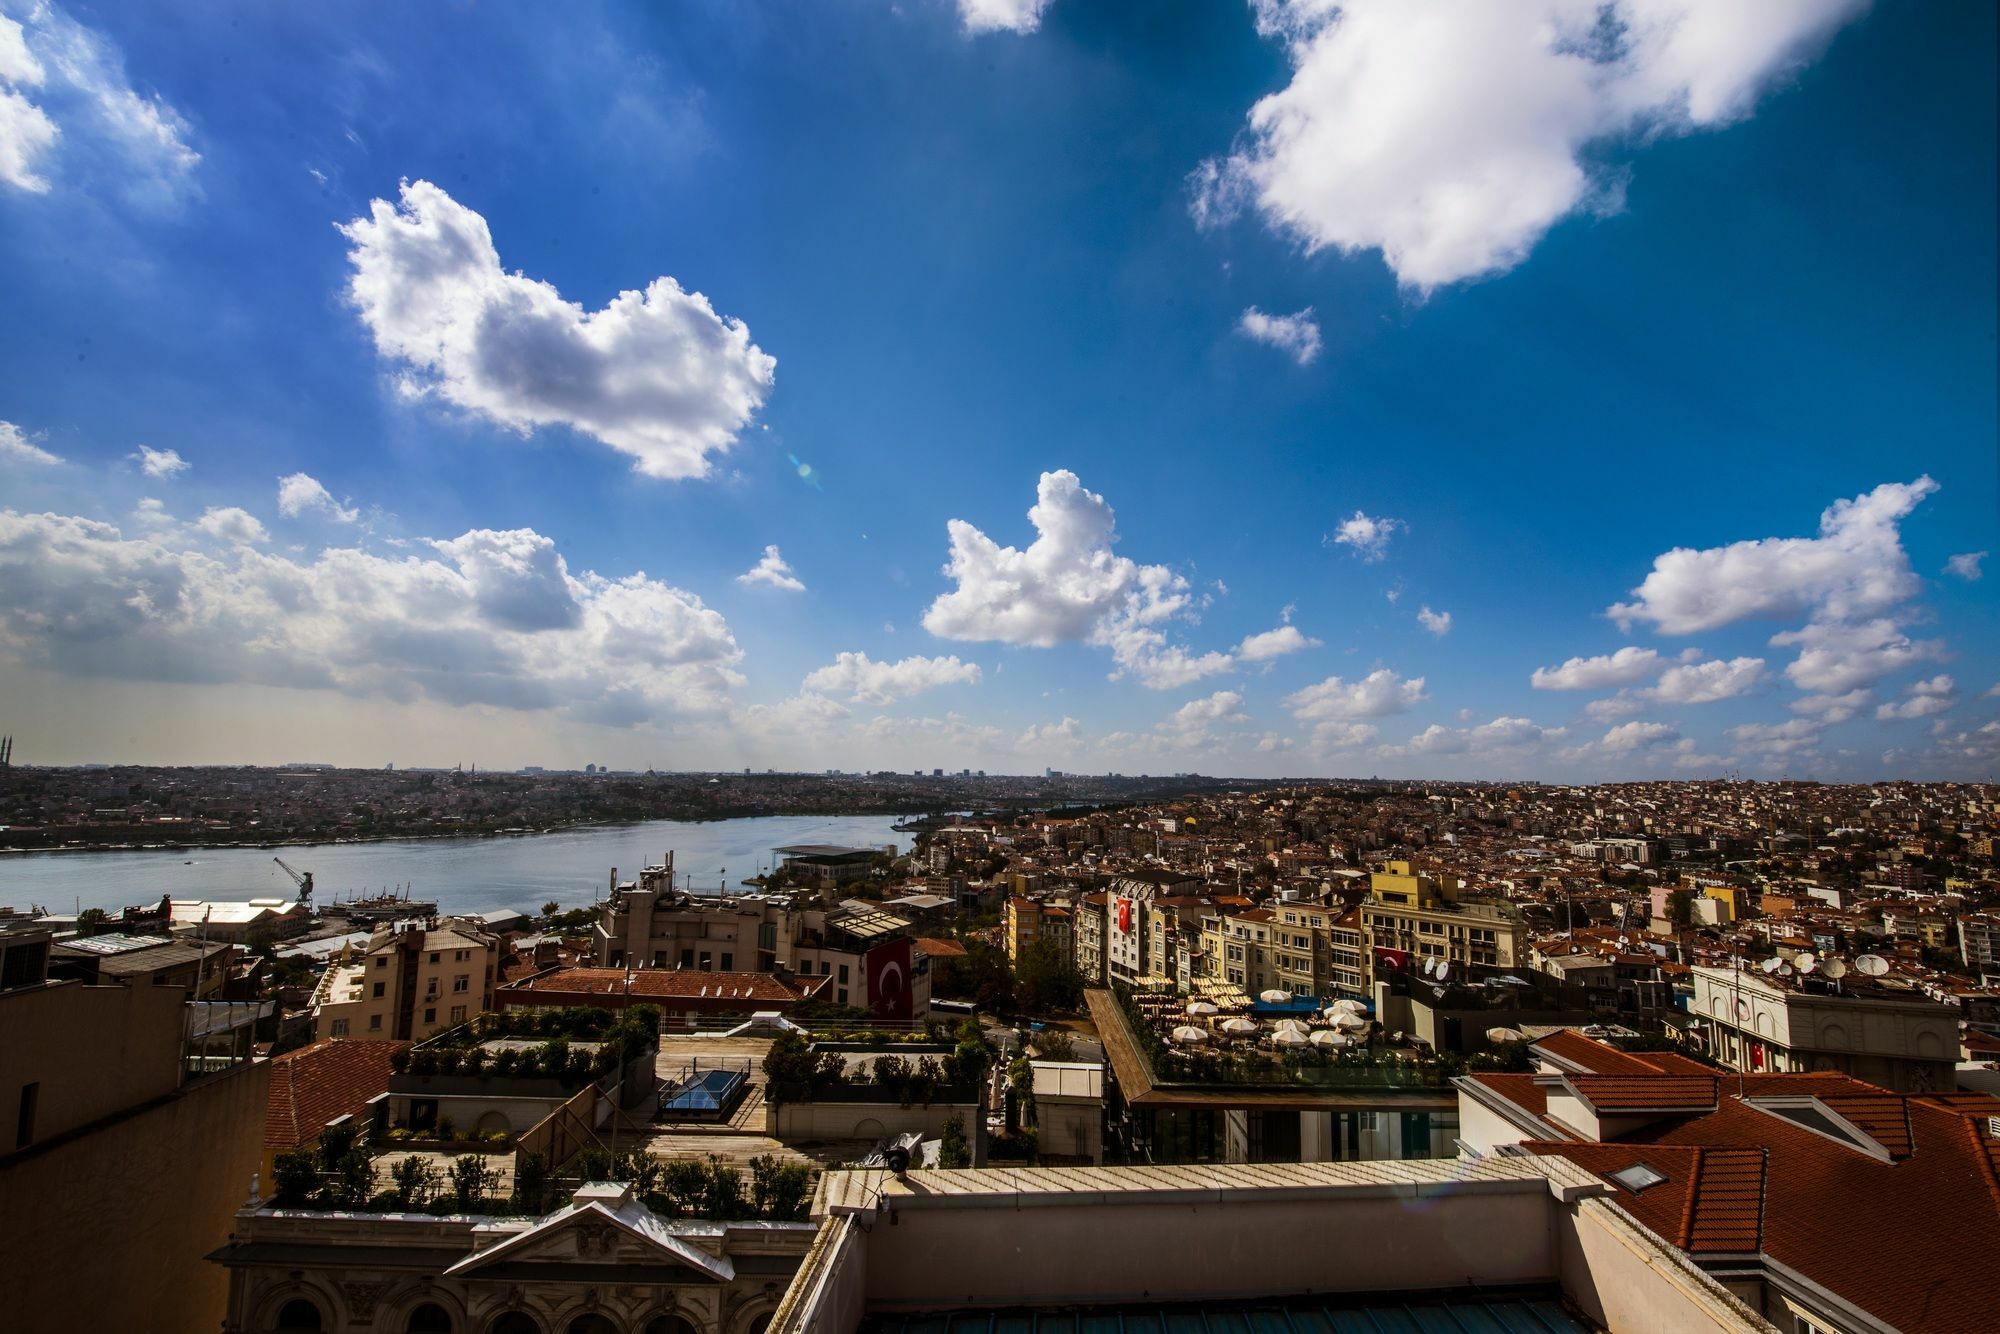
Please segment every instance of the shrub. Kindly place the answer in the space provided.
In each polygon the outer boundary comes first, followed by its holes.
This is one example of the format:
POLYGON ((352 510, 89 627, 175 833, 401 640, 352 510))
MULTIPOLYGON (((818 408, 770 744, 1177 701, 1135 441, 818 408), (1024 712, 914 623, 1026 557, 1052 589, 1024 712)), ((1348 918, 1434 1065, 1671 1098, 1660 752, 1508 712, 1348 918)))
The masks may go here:
POLYGON ((407 1071, 411 1062, 411 1051, 405 1047, 392 1051, 390 1058, 392 1072, 400 1075, 407 1071))
POLYGON ((588 1182, 601 1182, 613 1179, 615 1160, 610 1152, 601 1147, 592 1145, 585 1148, 578 1153, 574 1161, 581 1180, 588 1182))
POLYGON ((672 1159, 664 1164, 661 1175, 660 1187, 674 1213, 678 1215, 698 1215, 707 1192, 707 1174, 703 1162, 691 1159, 672 1159))
POLYGON ((515 1177, 515 1200, 524 1211, 539 1214, 544 1208, 549 1173, 546 1155, 532 1151, 518 1156, 515 1177))
POLYGON ((459 1212, 474 1212, 498 1184, 499 1172, 489 1167, 482 1156, 475 1153, 467 1153, 453 1160, 450 1171, 454 1200, 459 1212))
POLYGON ((429 1161, 420 1155, 412 1154, 398 1163, 392 1171, 394 1208, 405 1211, 422 1210, 434 1199, 442 1176, 429 1161))
POLYGON ((495 1056, 492 1069, 495 1076, 510 1077, 515 1074, 522 1054, 514 1047, 502 1048, 495 1056))
POLYGON ((966 1122, 962 1113, 954 1112, 946 1118, 942 1128, 939 1158, 940 1168, 965 1168, 971 1166, 972 1158, 966 1135, 966 1122))
POLYGON ((311 1150, 298 1150, 277 1155, 274 1163, 272 1184, 274 1203, 281 1207, 296 1208, 305 1206, 321 1181, 317 1156, 311 1150))
POLYGON ((812 1185, 812 1170, 804 1164, 783 1162, 771 1155, 762 1155, 751 1160, 751 1204, 759 1217, 781 1221, 797 1221, 806 1218, 812 1185))
POLYGON ((455 1137, 456 1129, 453 1119, 447 1116, 437 1118, 434 1129, 434 1137, 440 1140, 448 1141, 455 1137))
POLYGON ((409 1063, 409 1073, 418 1076, 427 1076, 435 1074, 438 1068, 438 1057, 435 1051, 427 1048, 417 1050, 412 1053, 409 1063))
POLYGON ((711 1155, 706 1172, 706 1189, 703 1202, 703 1217, 719 1221, 740 1217, 743 1210, 741 1173, 711 1155))

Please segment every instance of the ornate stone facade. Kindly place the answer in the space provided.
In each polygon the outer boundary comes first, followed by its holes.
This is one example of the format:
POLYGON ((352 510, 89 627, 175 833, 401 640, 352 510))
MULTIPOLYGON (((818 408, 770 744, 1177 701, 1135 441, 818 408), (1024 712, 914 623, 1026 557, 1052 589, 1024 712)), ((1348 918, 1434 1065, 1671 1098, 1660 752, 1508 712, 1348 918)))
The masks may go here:
POLYGON ((585 1186, 566 1207, 539 1218, 322 1213, 249 1206, 238 1214, 230 1243, 209 1257, 229 1269, 231 1278, 226 1334, 302 1334, 306 1331, 367 1331, 371 1334, 760 1334, 815 1236, 812 1224, 667 1220, 654 1216, 619 1184, 585 1186))

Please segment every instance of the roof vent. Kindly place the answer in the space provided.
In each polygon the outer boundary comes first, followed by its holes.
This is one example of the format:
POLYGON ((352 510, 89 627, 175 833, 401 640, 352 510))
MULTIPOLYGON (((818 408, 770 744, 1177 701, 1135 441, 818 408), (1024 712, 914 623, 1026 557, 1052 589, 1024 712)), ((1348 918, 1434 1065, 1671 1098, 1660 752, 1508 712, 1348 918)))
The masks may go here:
POLYGON ((1635 1164, 1607 1175, 1609 1179, 1636 1195, 1649 1188, 1666 1182, 1669 1177, 1644 1163, 1635 1164))

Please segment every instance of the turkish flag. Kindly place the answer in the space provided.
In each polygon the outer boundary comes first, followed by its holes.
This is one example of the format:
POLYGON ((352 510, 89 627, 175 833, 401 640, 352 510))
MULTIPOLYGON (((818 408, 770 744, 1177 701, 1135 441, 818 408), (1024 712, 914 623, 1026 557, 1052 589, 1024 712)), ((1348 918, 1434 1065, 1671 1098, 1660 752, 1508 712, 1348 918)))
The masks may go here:
POLYGON ((1374 949, 1377 965, 1396 971, 1403 971, 1407 969, 1409 960, 1409 951, 1379 946, 1374 949))
POLYGON ((1122 933, 1129 933, 1132 929, 1133 902, 1128 898, 1119 898, 1118 903, 1118 930, 1122 933))

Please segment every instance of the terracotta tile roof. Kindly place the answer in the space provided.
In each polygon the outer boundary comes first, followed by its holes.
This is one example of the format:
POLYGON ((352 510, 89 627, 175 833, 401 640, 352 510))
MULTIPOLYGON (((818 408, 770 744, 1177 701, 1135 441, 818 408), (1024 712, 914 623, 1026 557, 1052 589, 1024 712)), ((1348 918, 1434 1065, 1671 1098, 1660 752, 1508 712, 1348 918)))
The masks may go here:
POLYGON ((410 1043, 328 1038, 272 1059, 267 1102, 264 1142, 267 1149, 284 1153, 314 1140, 326 1123, 343 1115, 359 1113, 370 1099, 387 1091, 393 1053, 410 1048, 410 1043))
POLYGON ((1819 1097, 1819 1101, 1875 1140, 1895 1158, 1907 1158, 1912 1150, 1907 1098, 1889 1093, 1839 1094, 1819 1097))
POLYGON ((1490 1089, 1538 1118, 1546 1116, 1547 1109, 1545 1089, 1535 1082, 1535 1075, 1483 1072, 1471 1074, 1468 1078, 1490 1089))
POLYGON ((1691 1254, 1745 1254, 1760 1251, 1766 1164, 1763 1150, 1689 1146, 1533 1142, 1523 1146, 1538 1155, 1563 1157, 1612 1182, 1616 1202, 1653 1232, 1691 1254), (1611 1174, 1642 1164, 1665 1176, 1667 1180, 1636 1193, 1613 1178, 1611 1174))
POLYGON ((1567 1075, 1563 1081, 1598 1113, 1671 1111, 1690 1108, 1713 1109, 1717 1098, 1717 1080, 1713 1075, 1701 1076, 1666 1075, 1654 1073, 1642 1076, 1610 1075, 1567 1075))
POLYGON ((1546 1055, 1559 1064, 1574 1066, 1588 1073, 1603 1075, 1652 1075, 1661 1073, 1661 1068, 1652 1062, 1653 1054, 1640 1055, 1627 1053, 1565 1027, 1530 1043, 1531 1051, 1546 1055))
POLYGON ((966 949, 956 941, 927 937, 915 937, 915 944, 927 956, 940 959, 963 957, 967 954, 966 949))

